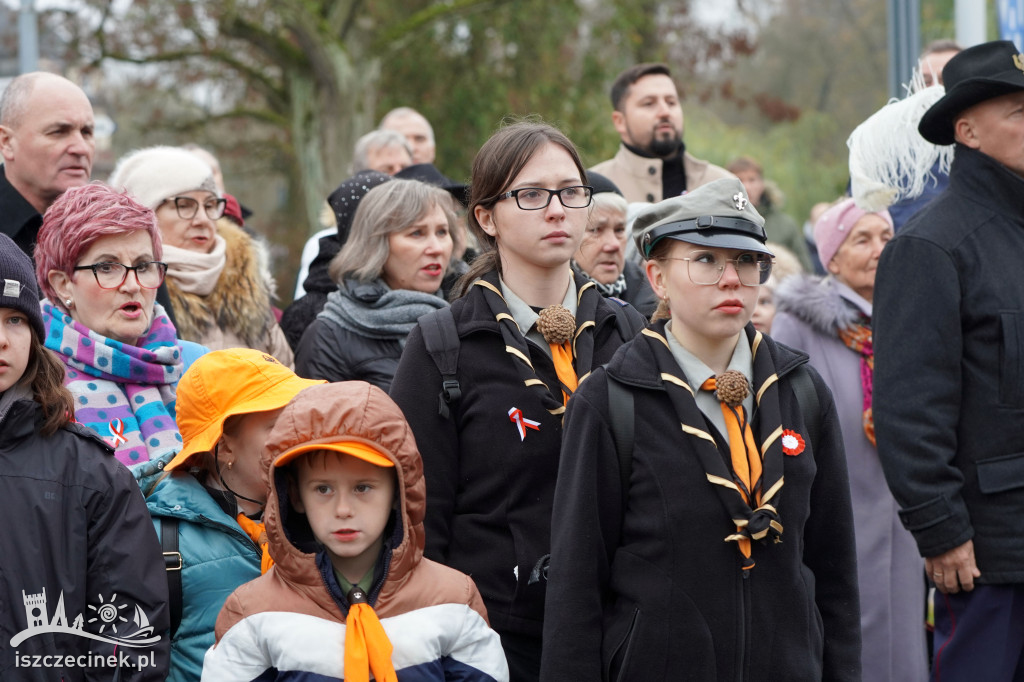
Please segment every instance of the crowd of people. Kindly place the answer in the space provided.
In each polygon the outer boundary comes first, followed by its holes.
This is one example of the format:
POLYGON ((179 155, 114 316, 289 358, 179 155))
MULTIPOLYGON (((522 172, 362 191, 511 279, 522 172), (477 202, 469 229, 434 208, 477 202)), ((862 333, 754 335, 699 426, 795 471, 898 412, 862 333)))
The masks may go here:
POLYGON ((324 201, 323 228, 307 242, 295 302, 278 311, 266 242, 245 223, 247 211, 226 189, 215 157, 195 145, 146 147, 125 153, 106 182, 92 179, 94 121, 87 95, 64 77, 36 72, 15 78, 0 99, 0 508, 10 522, 0 538, 0 678, 16 680, 463 680, 529 682, 540 680, 1024 680, 1024 611, 1015 516, 1024 510, 1024 331, 1022 286, 1009 267, 1024 250, 1024 218, 1017 209, 1024 173, 1024 56, 1006 40, 967 48, 942 40, 922 55, 918 86, 942 88, 904 134, 935 150, 952 144, 953 163, 914 193, 891 191, 886 208, 856 193, 824 202, 804 227, 784 212, 783 196, 757 160, 742 155, 722 167, 694 157, 683 142, 683 113, 672 71, 663 63, 625 69, 611 86, 612 123, 622 143, 614 157, 588 170, 567 134, 535 117, 505 122, 477 150, 465 185, 436 169, 436 142, 428 120, 408 106, 393 110, 355 144, 351 172, 324 201))

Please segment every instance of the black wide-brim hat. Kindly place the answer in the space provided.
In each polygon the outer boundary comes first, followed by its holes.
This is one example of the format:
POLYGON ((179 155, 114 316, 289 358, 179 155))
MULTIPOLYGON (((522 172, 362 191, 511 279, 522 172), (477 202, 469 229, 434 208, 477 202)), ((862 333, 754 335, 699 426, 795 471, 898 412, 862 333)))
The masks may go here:
POLYGON ((992 41, 968 48, 953 57, 945 66, 942 73, 946 94, 933 105, 923 116, 918 127, 920 134, 928 141, 938 145, 954 144, 954 125, 957 117, 965 110, 975 105, 1000 96, 1024 90, 1024 57, 1011 41, 992 41))

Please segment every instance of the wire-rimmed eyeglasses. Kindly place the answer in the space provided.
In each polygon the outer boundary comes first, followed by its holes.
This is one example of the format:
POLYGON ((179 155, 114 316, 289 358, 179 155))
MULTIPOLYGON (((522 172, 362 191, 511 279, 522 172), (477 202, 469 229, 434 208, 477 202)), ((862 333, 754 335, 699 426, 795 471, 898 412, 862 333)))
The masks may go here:
POLYGON ((687 262, 688 276, 693 283, 699 285, 715 285, 719 283, 725 271, 727 265, 731 263, 735 269, 739 280, 742 285, 752 287, 759 286, 767 281, 771 274, 773 262, 770 256, 766 254, 750 252, 740 254, 734 259, 729 259, 707 252, 688 257, 665 257, 665 260, 678 260, 687 262))

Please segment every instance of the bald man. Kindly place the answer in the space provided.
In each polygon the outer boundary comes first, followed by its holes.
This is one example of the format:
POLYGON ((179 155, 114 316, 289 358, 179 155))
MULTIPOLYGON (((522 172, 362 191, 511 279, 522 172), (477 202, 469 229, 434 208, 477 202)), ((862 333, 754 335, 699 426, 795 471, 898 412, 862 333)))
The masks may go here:
POLYGON ((383 130, 392 130, 404 135, 410 146, 413 164, 434 163, 436 156, 436 149, 433 129, 425 117, 417 111, 409 107, 399 107, 388 112, 381 120, 378 129, 383 130))
POLYGON ((0 99, 0 154, 4 163, 0 168, 0 231, 11 237, 26 254, 31 255, 44 212, 64 190, 89 183, 94 152, 94 113, 87 96, 81 88, 63 77, 46 72, 33 72, 16 77, 8 86, 0 99))

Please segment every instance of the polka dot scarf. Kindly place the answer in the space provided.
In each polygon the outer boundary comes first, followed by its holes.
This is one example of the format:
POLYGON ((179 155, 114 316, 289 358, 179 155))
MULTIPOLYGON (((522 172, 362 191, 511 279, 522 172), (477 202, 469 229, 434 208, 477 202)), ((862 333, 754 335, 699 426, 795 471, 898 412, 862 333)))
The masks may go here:
POLYGON ((116 457, 126 465, 137 464, 180 449, 182 441, 174 417, 175 387, 182 374, 183 365, 174 327, 159 304, 155 304, 154 320, 147 334, 140 338, 141 346, 128 345, 103 336, 83 326, 50 304, 43 302, 43 319, 46 329, 46 347, 56 353, 66 366, 65 385, 74 395, 77 421, 94 430, 115 449, 116 457))

